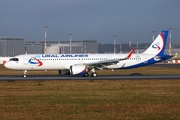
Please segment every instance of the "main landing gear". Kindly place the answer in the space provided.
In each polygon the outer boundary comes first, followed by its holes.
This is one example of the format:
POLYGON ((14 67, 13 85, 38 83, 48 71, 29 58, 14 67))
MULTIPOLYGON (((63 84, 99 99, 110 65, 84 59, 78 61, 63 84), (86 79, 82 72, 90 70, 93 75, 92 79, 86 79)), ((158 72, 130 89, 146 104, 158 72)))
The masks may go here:
POLYGON ((97 77, 97 73, 96 73, 94 68, 91 69, 92 73, 91 76, 93 77, 97 77))
POLYGON ((95 72, 90 75, 93 77, 97 77, 97 73, 95 72))
MULTIPOLYGON (((91 74, 92 77, 97 77, 97 73, 96 73, 94 68, 93 68, 89 71, 93 72, 91 74)), ((88 70, 84 75, 84 77, 88 77, 89 75, 88 71, 89 72, 88 70)))

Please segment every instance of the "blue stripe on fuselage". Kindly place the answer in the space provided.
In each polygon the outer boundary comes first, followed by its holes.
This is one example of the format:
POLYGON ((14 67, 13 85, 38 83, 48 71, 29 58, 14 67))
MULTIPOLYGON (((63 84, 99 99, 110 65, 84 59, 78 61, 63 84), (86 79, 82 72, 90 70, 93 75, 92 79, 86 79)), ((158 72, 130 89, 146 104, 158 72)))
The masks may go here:
POLYGON ((154 58, 152 58, 146 61, 142 62, 141 63, 130 66, 125 67, 121 68, 117 68, 119 69, 123 69, 136 68, 149 65, 156 63, 161 62, 165 60, 168 60, 169 58, 168 56, 166 59, 154 60, 154 58))

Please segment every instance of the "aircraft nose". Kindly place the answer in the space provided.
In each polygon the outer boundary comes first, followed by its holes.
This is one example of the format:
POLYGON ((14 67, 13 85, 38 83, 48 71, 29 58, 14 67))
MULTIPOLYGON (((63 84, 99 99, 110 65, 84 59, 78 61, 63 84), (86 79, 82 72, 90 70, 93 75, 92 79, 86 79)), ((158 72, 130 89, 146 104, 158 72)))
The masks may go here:
POLYGON ((4 65, 4 67, 8 68, 7 67, 7 61, 4 65))
POLYGON ((9 68, 10 68, 10 65, 7 61, 4 65, 4 67, 9 68))

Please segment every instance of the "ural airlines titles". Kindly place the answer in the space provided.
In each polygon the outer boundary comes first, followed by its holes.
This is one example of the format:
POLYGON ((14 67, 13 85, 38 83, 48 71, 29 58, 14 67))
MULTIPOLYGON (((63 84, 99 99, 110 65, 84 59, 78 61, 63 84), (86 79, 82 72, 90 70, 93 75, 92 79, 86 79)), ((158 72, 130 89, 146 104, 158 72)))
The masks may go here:
POLYGON ((41 58, 48 58, 46 57, 52 58, 52 57, 56 58, 67 57, 88 57, 88 54, 64 54, 60 55, 54 54, 50 55, 52 54, 46 54, 41 56, 43 57, 41 58))

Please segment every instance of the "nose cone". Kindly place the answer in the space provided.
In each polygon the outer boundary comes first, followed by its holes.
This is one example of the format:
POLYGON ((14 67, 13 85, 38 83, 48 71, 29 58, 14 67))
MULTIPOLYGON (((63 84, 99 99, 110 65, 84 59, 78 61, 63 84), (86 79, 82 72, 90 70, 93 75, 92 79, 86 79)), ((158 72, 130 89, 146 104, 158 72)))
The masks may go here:
POLYGON ((4 64, 4 67, 6 67, 6 69, 8 65, 7 62, 4 64))
POLYGON ((4 65, 4 67, 9 68, 10 70, 11 66, 9 62, 8 63, 7 61, 4 65))

